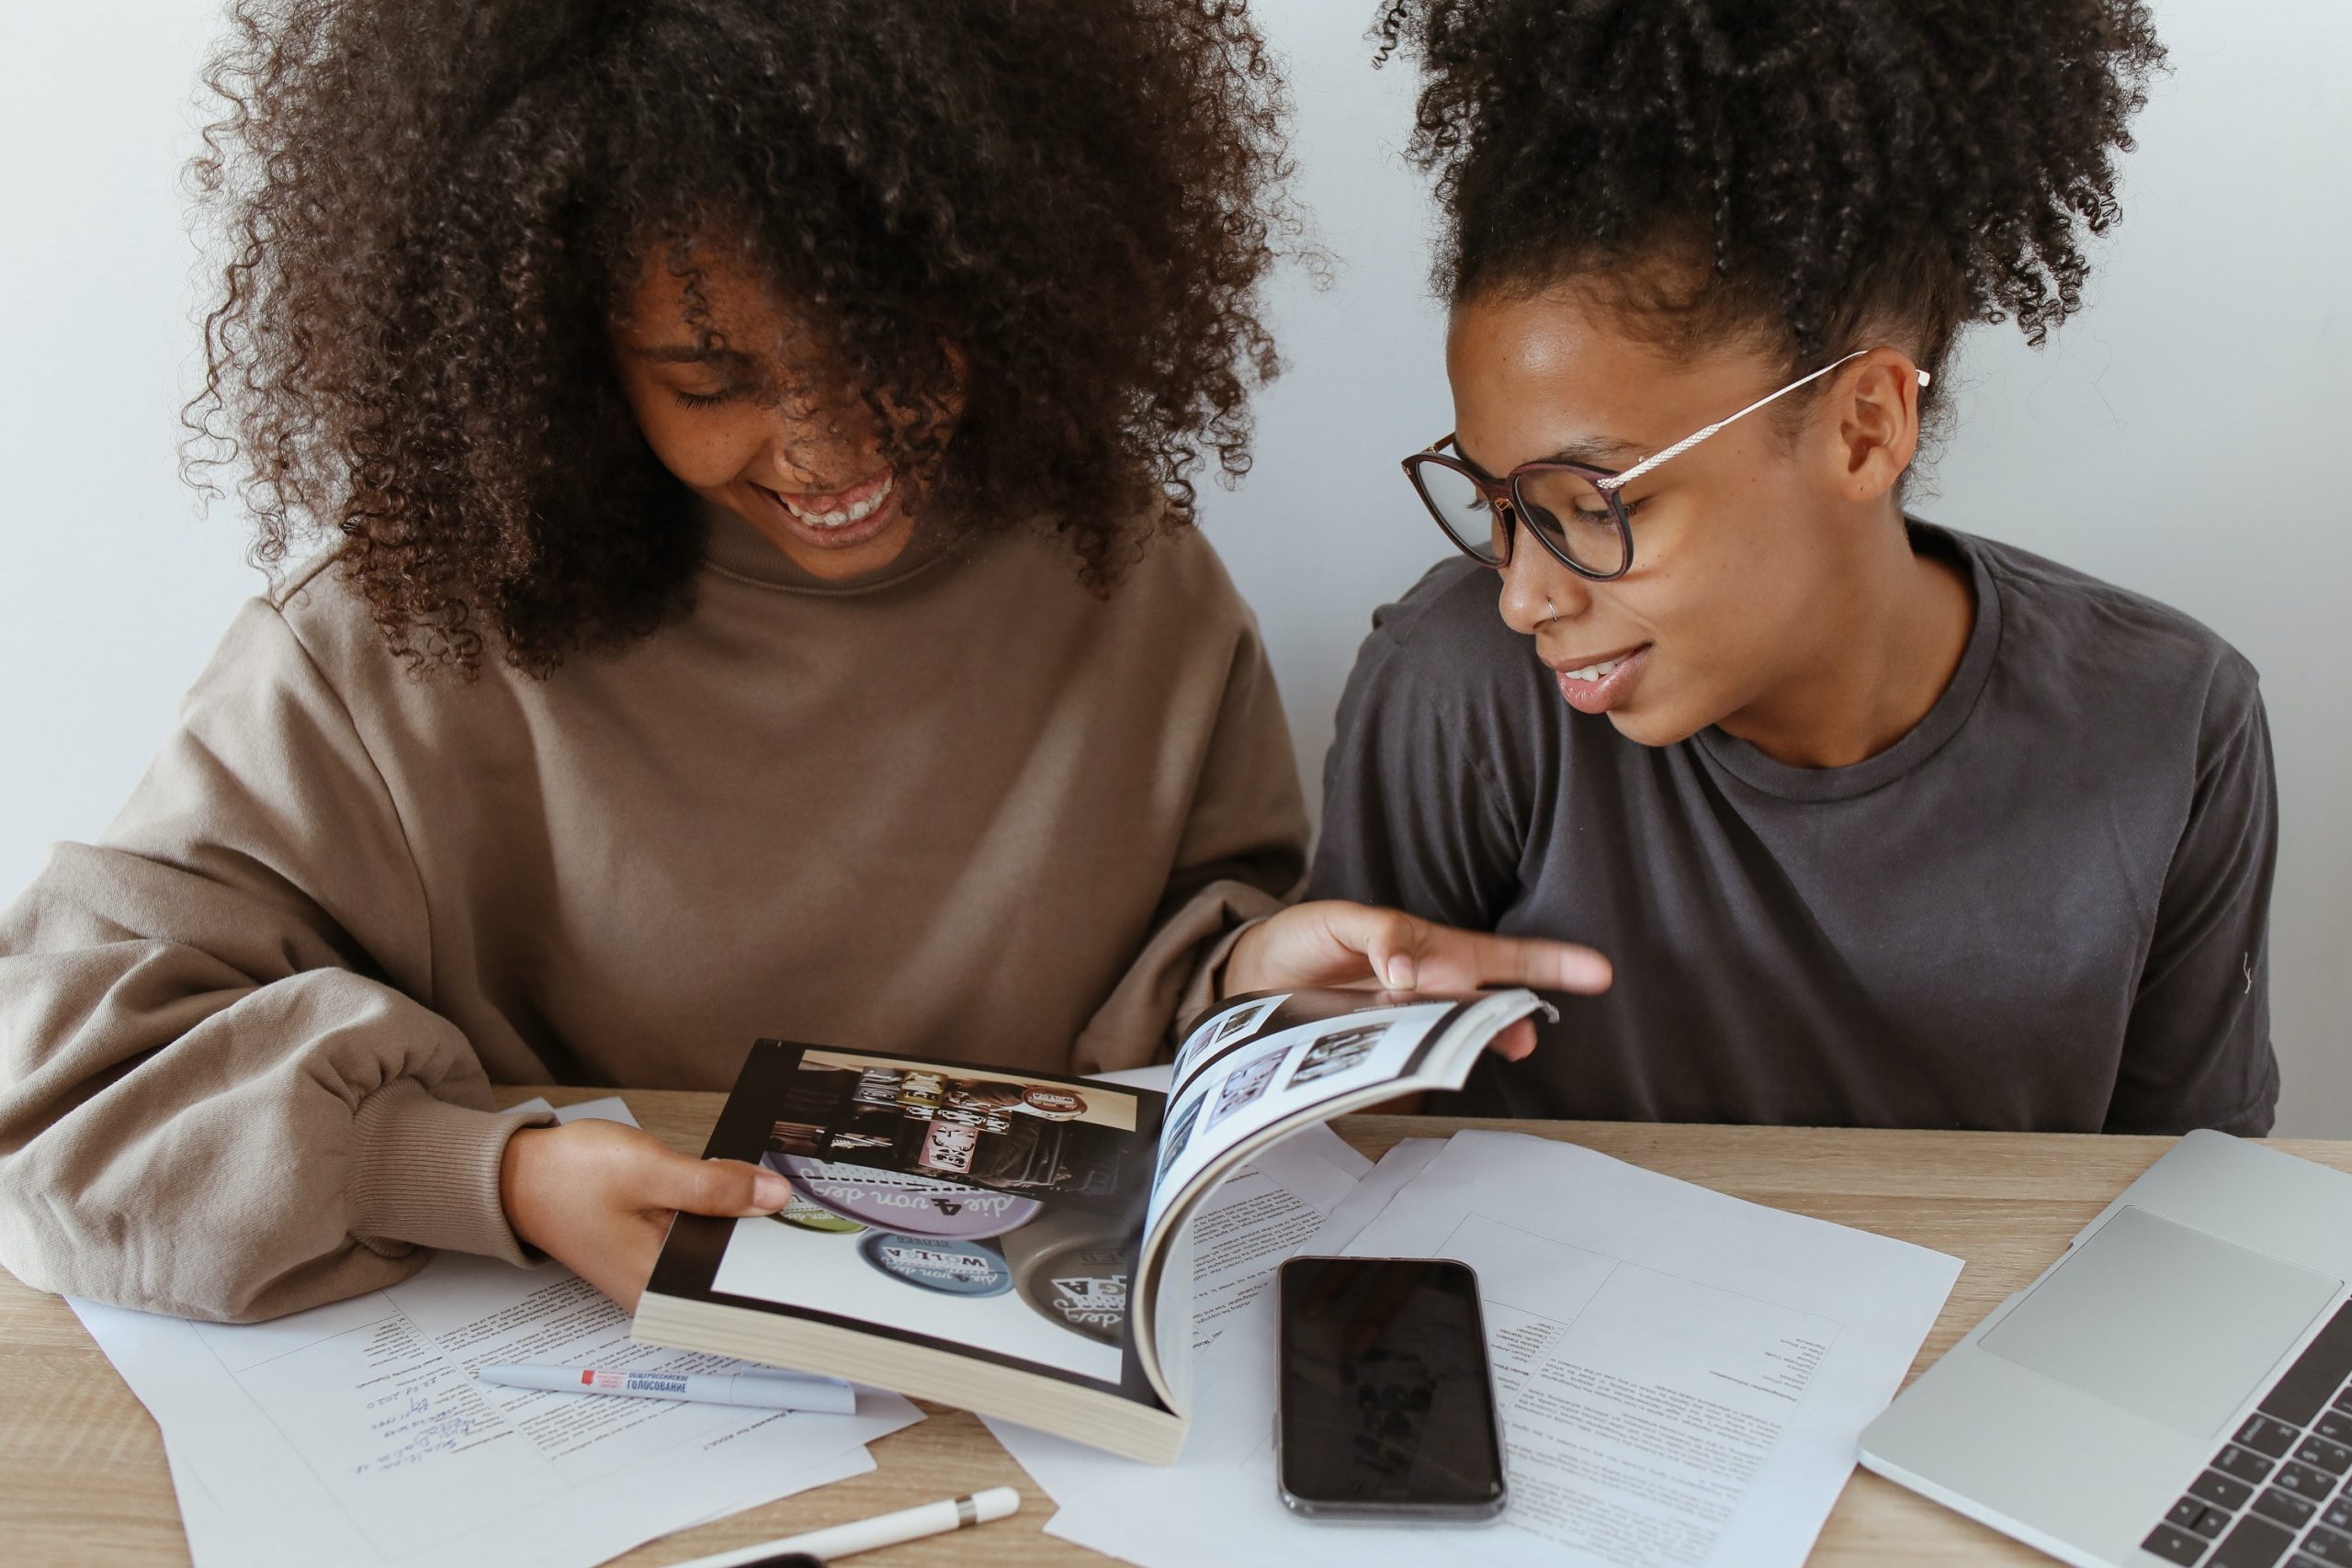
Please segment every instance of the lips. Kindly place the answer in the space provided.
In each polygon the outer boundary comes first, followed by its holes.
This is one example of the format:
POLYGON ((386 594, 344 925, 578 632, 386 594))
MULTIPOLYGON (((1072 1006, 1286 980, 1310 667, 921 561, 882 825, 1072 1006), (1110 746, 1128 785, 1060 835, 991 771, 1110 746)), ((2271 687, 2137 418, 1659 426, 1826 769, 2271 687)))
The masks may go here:
POLYGON ((821 527, 838 527, 863 521, 876 506, 888 498, 893 488, 894 475, 888 469, 844 491, 826 494, 773 491, 800 520, 821 527))
POLYGON ((1598 656, 1575 655, 1576 662, 1547 658, 1543 661, 1554 671, 1563 698, 1577 711, 1594 715, 1604 714, 1624 702, 1645 669, 1653 645, 1645 643, 1630 649, 1598 656))
POLYGON ((750 484, 774 520, 799 539, 820 549, 842 549, 868 542, 889 529, 900 517, 895 473, 887 469, 843 491, 827 493, 797 492, 787 494, 751 480, 750 484))

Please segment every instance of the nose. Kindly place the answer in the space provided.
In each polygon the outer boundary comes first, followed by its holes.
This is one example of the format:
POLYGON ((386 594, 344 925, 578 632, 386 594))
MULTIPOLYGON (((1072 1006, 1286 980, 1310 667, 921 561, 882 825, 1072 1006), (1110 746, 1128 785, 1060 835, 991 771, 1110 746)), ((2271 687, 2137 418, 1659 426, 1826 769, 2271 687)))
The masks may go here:
POLYGON ((769 433, 769 456, 776 472, 786 479, 790 490, 809 493, 853 485, 867 476, 874 467, 878 442, 855 440, 842 427, 845 422, 829 413, 781 409, 769 433))
POLYGON ((1509 564, 1501 569, 1502 583, 1498 604, 1503 620, 1515 631, 1531 637, 1545 620, 1577 618, 1590 607, 1592 593, 1590 582, 1559 564, 1541 545, 1525 536, 1523 528, 1515 543, 1509 564))

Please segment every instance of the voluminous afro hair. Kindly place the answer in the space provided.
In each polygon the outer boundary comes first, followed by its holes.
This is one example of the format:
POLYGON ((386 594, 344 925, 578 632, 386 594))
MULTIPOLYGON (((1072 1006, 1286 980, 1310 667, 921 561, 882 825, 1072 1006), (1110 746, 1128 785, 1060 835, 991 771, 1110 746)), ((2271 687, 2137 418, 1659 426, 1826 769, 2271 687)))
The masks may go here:
POLYGON ((605 322, 649 261, 664 261, 699 301, 698 247, 722 232, 821 342, 827 367, 890 432, 888 459, 932 482, 938 510, 966 529, 1051 518, 1089 584, 1106 592, 1145 531, 1188 525, 1202 457, 1233 476, 1248 467, 1248 392, 1277 369, 1257 295, 1278 244, 1290 236, 1281 85, 1239 0, 242 0, 205 80, 225 105, 190 173, 228 247, 222 294, 207 320, 208 384, 189 408, 191 472, 233 463, 268 566, 311 529, 345 539, 342 567, 394 649, 418 665, 476 669, 488 637, 515 667, 545 675, 570 652, 648 634, 684 604, 702 543, 687 491, 662 470, 636 427, 610 363, 605 322))
POLYGON ((2114 152, 2132 146, 2127 128, 2164 56, 2145 7, 2132 0, 1399 0, 1375 24, 1383 59, 1401 47, 1425 72, 1409 155, 1437 176, 1448 232, 1437 281, 1455 303, 1484 289, 1534 291, 1574 278, 1619 279, 1610 293, 1676 346, 1745 333, 1786 355, 1792 375, 1862 346, 1865 333, 1901 333, 1924 368, 1939 371, 1960 325, 2012 317, 2035 344, 2082 302, 2085 232, 2102 233, 2118 217, 2114 152))

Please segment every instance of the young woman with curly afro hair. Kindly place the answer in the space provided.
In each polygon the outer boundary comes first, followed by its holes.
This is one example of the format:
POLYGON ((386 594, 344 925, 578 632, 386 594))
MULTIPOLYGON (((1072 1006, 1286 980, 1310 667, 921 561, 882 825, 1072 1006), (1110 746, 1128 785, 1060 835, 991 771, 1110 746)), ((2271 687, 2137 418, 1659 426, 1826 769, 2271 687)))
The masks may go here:
POLYGON ((1523 1061, 1482 1063, 1464 1106, 1486 1113, 1679 1121, 2136 1132, 2267 1130, 2278 1094, 2265 982, 2267 913, 2276 852, 2272 759, 2254 670, 2215 635, 2177 612, 2015 547, 1926 523, 1903 504, 1923 430, 1950 416, 1946 374, 1963 328, 2009 319, 2036 344, 2081 303, 2088 239, 2118 220, 2116 155, 2164 53, 2136 0, 1405 0, 1374 30, 1424 71, 1412 152, 1439 178, 1454 428, 1406 459, 1397 500, 1439 523, 1460 551, 1377 616, 1343 699, 1310 896, 1370 899, 1461 927, 1589 942, 1619 966, 1608 996, 1569 1002, 1548 1043, 1523 1061))
POLYGON ((786 1196, 774 1173, 677 1156, 630 1128, 492 1115, 492 1081, 723 1089, 762 1033, 1058 1072, 1147 1063, 1220 982, 1348 981, 1401 963, 1442 984, 1518 974, 1599 983, 1589 954, 1453 932, 1353 905, 1273 912, 1304 874, 1306 827, 1279 704, 1254 625, 1192 523, 1196 467, 1246 468, 1249 390, 1276 367, 1256 291, 1285 232, 1280 85, 1242 8, 1226 0, 248 0, 208 77, 227 106, 194 170, 230 246, 189 457, 199 472, 232 464, 271 565, 313 531, 330 543, 239 615, 147 779, 100 843, 63 846, 0 926, 0 1260, 27 1281, 131 1305, 217 1318, 258 1318, 384 1285, 440 1246, 519 1259, 536 1247, 628 1304, 642 1287, 670 1212, 773 1212, 786 1196))

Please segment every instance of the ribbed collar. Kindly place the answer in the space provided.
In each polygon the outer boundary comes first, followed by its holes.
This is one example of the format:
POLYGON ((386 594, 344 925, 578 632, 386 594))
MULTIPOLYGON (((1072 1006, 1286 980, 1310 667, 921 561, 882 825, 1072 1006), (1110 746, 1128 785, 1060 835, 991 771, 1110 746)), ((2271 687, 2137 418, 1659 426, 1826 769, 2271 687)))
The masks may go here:
POLYGON ((2000 638, 2002 613, 1996 584, 1973 538, 1916 519, 1905 519, 1914 551, 1963 563, 1970 574, 1975 601, 1974 620, 1961 663, 1943 693, 1917 724, 1887 750, 1852 765, 1836 768, 1801 768, 1777 761, 1749 743, 1712 726, 1692 738, 1717 764, 1753 788, 1792 801, 1816 802, 1851 798, 1887 784, 1922 764, 1957 733, 1973 710, 1992 671, 2000 638))

